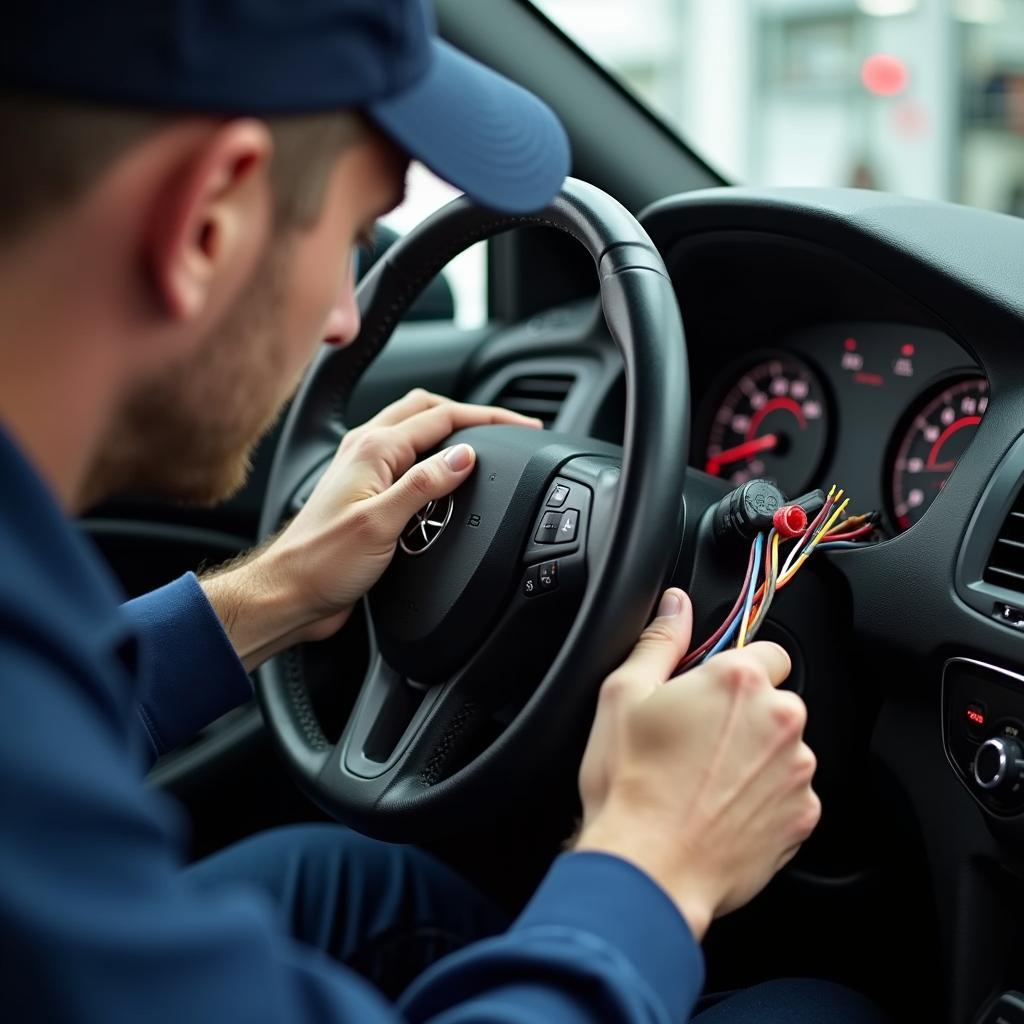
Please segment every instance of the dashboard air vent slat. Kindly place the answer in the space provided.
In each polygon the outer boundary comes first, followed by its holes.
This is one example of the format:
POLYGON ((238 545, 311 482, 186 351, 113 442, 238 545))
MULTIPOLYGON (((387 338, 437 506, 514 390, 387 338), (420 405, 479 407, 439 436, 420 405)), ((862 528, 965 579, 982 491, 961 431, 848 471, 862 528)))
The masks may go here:
POLYGON ((1004 522, 994 543, 985 567, 984 578, 986 582, 1024 594, 1024 488, 1018 494, 1004 522))
POLYGON ((540 418, 548 428, 553 424, 564 402, 576 379, 573 374, 531 374, 512 379, 502 389, 495 401, 496 405, 522 414, 540 418))

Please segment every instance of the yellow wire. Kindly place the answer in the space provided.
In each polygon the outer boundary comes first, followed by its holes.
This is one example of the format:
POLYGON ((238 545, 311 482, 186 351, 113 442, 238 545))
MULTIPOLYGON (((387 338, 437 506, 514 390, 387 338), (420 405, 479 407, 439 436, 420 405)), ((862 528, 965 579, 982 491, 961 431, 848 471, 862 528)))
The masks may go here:
MULTIPOLYGON (((751 608, 746 609, 741 622, 736 647, 740 648, 744 647, 746 642, 746 636, 749 625, 750 619, 754 617, 756 609, 752 602, 751 608)), ((770 553, 770 571, 772 576, 776 576, 778 572, 778 559, 779 537, 778 533, 774 533, 770 553)))
MULTIPOLYGON (((847 498, 835 509, 826 522, 824 527, 800 555, 795 563, 787 573, 783 575, 777 583, 777 587, 781 587, 791 579, 813 552, 816 546, 829 531, 848 506, 850 498, 847 498)), ((835 498, 839 499, 843 493, 841 489, 835 498)))
MULTIPOLYGON (((776 580, 776 590, 780 589, 788 583, 808 559, 818 544, 826 537, 844 513, 850 502, 849 497, 840 502, 845 491, 834 483, 828 492, 827 500, 834 500, 837 504, 816 536, 799 554, 796 561, 789 570, 776 580)), ((750 622, 758 609, 752 604, 750 609, 745 610, 741 621, 736 644, 737 649, 745 646, 750 622)), ((776 533, 772 540, 770 555, 772 576, 778 574, 778 559, 779 537, 776 533)), ((762 590, 762 600, 766 591, 762 590)), ((849 521, 843 527, 849 527, 849 521)))

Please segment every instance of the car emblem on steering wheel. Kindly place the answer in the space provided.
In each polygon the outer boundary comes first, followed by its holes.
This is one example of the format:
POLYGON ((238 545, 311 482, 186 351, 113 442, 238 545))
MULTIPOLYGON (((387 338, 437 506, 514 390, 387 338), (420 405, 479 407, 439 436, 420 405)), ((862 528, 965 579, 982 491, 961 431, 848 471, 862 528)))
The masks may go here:
POLYGON ((441 499, 431 501, 422 509, 415 514, 409 522, 399 540, 400 547, 408 555, 420 555, 426 552, 437 540, 450 522, 454 505, 453 497, 449 495, 441 499))

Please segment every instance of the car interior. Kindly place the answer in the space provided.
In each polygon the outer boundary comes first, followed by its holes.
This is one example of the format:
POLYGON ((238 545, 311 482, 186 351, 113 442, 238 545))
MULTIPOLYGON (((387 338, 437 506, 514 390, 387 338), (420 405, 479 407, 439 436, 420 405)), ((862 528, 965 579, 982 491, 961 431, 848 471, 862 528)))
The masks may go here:
POLYGON ((268 535, 302 504, 342 434, 414 387, 542 417, 546 431, 526 444, 514 428, 477 428, 478 471, 447 513, 456 517, 431 551, 403 553, 337 637, 284 655, 259 671, 254 698, 157 763, 148 780, 187 808, 197 859, 252 833, 289 822, 339 819, 368 833, 429 848, 514 913, 577 828, 576 770, 602 675, 626 654, 664 585, 680 585, 693 596, 696 641, 713 632, 741 587, 747 548, 715 538, 710 519, 720 500, 753 478, 770 478, 789 499, 837 483, 878 520, 870 542, 817 555, 774 605, 763 632, 792 655, 791 686, 805 698, 823 821, 794 861, 748 906, 714 923, 705 943, 708 991, 726 991, 776 977, 827 977, 870 995, 899 1020, 969 1024, 1024 979, 1024 220, 985 210, 864 189, 736 186, 725 179, 583 49, 526 0, 439 0, 439 31, 454 44, 537 93, 559 113, 573 144, 573 177, 551 209, 529 217, 496 217, 461 200, 403 236, 386 230, 360 265, 363 328, 356 357, 322 352, 282 422, 261 443, 247 487, 223 507, 194 510, 128 494, 89 511, 81 520, 131 596, 238 555, 268 535), (458 328, 445 264, 475 240, 487 243, 487 323, 458 328), (569 539, 550 544, 540 531, 551 506, 575 510, 569 539))

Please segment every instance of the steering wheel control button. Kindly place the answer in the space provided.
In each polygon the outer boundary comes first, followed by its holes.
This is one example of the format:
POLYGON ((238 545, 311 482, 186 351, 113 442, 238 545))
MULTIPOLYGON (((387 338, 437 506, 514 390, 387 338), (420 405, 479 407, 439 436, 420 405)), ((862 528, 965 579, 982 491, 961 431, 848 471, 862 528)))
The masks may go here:
POLYGON ((522 585, 522 592, 525 597, 532 597, 537 595, 540 591, 537 567, 530 567, 525 574, 522 585))
POLYGON ((546 544, 558 543, 562 539, 560 535, 560 526, 564 515, 557 512, 545 512, 543 516, 535 537, 535 542, 546 544))
POLYGON ((538 569, 538 578, 541 592, 548 592, 557 588, 558 582, 558 561, 550 561, 540 565, 538 569))
POLYGON ((557 542, 562 543, 567 543, 575 540, 579 518, 579 510, 575 509, 567 509, 561 516, 557 536, 557 542))
POLYGON ((1016 791, 1020 784, 1022 768, 1024 770, 1024 748, 1015 740, 1004 737, 992 737, 980 745, 974 761, 973 772, 976 783, 983 789, 989 791, 1016 791))
POLYGON ((561 475, 549 481, 544 490, 537 494, 539 505, 531 524, 527 543, 522 555, 522 567, 544 563, 558 557, 561 561, 561 589, 566 591, 574 578, 571 566, 566 561, 574 551, 582 550, 592 529, 593 491, 591 487, 570 476, 561 475), (549 508, 553 501, 563 502, 569 507, 549 508), (563 500, 561 490, 566 492, 563 500))
POLYGON ((560 508, 564 505, 570 493, 570 488, 563 484, 556 484, 553 489, 546 503, 547 507, 560 508))

